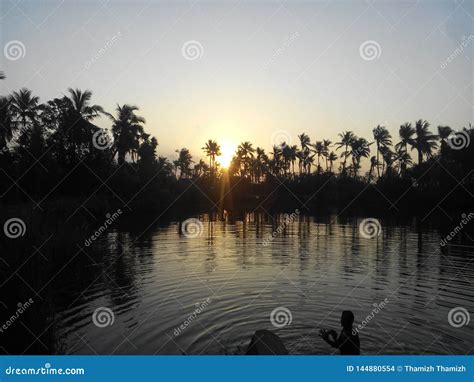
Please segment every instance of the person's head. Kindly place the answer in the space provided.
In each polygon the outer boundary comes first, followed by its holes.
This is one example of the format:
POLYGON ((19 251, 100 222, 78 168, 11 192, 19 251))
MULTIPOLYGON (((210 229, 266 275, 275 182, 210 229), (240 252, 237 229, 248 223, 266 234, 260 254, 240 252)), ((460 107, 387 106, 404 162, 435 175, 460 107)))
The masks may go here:
POLYGON ((346 329, 350 329, 352 327, 354 320, 354 315, 352 311, 346 310, 342 312, 341 319, 341 323, 342 327, 346 329))

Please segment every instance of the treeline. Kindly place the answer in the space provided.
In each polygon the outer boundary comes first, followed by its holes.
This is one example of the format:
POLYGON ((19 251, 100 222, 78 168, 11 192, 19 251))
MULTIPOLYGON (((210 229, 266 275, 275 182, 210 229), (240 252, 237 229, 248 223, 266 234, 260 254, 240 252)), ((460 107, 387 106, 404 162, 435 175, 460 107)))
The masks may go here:
POLYGON ((145 122, 134 105, 118 105, 112 114, 91 102, 92 92, 69 88, 67 95, 44 103, 28 89, 24 88, 0 99, 0 193, 2 202, 30 202, 38 207, 59 197, 79 197, 86 206, 90 201, 104 199, 130 209, 163 210, 176 200, 172 208, 220 208, 271 207, 287 208, 303 204, 309 209, 321 206, 346 207, 348 203, 395 211, 415 205, 435 206, 441 201, 446 205, 455 199, 458 206, 471 202, 473 187, 473 130, 471 126, 454 130, 447 126, 438 126, 435 135, 425 119, 401 125, 394 137, 385 126, 376 126, 370 138, 357 137, 352 131, 341 132, 337 143, 326 139, 314 141, 305 133, 298 135, 299 145, 293 145, 282 142, 267 152, 247 141, 239 145, 228 168, 221 168, 219 161, 221 150, 218 142, 209 139, 202 148, 209 161, 195 160, 187 148, 177 149, 177 159, 170 160, 157 154, 158 140, 145 132, 145 122), (111 119, 111 130, 102 129, 93 123, 100 115, 111 119), (361 161, 368 160, 368 171, 361 173, 361 161), (416 165, 410 154, 415 153, 416 165))

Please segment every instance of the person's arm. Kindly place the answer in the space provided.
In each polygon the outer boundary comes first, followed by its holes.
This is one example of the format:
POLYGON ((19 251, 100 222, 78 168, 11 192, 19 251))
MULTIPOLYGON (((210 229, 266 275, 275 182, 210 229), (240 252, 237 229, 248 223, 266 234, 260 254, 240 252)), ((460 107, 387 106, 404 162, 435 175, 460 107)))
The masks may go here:
POLYGON ((337 334, 334 330, 325 331, 327 330, 323 330, 320 332, 320 336, 330 345, 335 348, 337 348, 339 347, 338 343, 337 334), (333 338, 332 340, 330 337, 331 335, 333 338))

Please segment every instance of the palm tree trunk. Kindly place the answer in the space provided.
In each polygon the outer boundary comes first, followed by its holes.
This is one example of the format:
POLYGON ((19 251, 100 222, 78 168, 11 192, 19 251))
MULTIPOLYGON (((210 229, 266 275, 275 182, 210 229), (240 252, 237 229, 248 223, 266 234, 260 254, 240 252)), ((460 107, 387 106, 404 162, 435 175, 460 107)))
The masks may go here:
POLYGON ((379 146, 377 143, 377 174, 379 179, 380 177, 380 168, 379 163, 380 165, 379 160, 379 146))

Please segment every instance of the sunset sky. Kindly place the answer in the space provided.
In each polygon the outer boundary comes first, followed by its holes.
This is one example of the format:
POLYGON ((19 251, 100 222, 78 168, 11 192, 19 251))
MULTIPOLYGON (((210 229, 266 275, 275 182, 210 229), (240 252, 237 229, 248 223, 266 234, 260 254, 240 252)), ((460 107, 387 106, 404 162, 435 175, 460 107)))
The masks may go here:
MULTIPOLYGON (((3 51, 0 69, 8 76, 0 83, 2 95, 27 86, 44 101, 60 96, 70 87, 93 90, 93 102, 112 112, 117 104, 130 103, 140 107, 139 115, 145 117, 147 131, 156 136, 159 142, 158 154, 173 157, 175 149, 187 146, 196 157, 203 156, 200 149, 209 137, 231 148, 246 139, 269 150, 276 135, 286 135, 292 144, 298 143, 297 133, 306 132, 313 141, 327 138, 336 141, 338 132, 350 130, 369 139, 376 124, 385 124, 396 138, 399 124, 421 118, 431 121, 434 131, 440 123, 458 129, 472 121, 473 85, 472 65, 474 45, 473 34, 473 3, 469 1, 358 2, 354 1, 304 2, 243 2, 71 1, 37 1, 17 2, 2 0, 0 38, 3 50, 10 41, 20 41, 25 47, 24 56, 16 60, 7 59, 3 51), (189 41, 197 41, 198 56, 195 60, 186 59, 182 46, 189 41), (359 48, 367 41, 375 41, 376 56, 367 61, 359 48), (465 47, 449 62, 445 61, 464 43, 465 47)), ((109 127, 111 123, 104 119, 95 121, 100 126, 109 127)))

